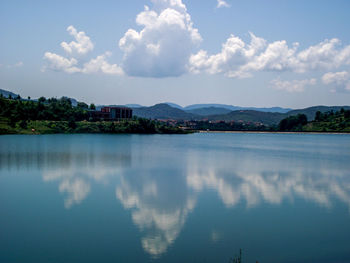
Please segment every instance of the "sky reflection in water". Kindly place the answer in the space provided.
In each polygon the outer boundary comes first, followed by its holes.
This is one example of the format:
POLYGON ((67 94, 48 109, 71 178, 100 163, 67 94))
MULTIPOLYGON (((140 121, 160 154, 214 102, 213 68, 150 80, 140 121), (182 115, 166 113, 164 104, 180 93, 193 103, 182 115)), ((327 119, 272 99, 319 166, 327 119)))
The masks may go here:
MULTIPOLYGON (((246 209, 254 209, 264 204, 279 206, 285 203, 292 204, 298 199, 331 211, 334 203, 342 203, 347 209, 350 217, 350 141, 347 135, 287 135, 265 134, 195 134, 184 136, 141 136, 137 135, 105 136, 78 135, 70 136, 61 135, 49 136, 1 136, 0 165, 1 177, 12 177, 17 173, 33 172, 40 175, 46 184, 55 184, 63 199, 64 207, 70 210, 87 201, 92 191, 101 191, 98 185, 107 186, 114 185, 116 199, 131 216, 132 221, 141 232, 141 243, 143 250, 156 260, 160 258, 178 239, 190 214, 195 212, 200 196, 206 193, 215 192, 226 208, 231 209, 242 203, 246 209)), ((217 243, 222 237, 222 233, 214 229, 210 232, 212 241, 217 243)))

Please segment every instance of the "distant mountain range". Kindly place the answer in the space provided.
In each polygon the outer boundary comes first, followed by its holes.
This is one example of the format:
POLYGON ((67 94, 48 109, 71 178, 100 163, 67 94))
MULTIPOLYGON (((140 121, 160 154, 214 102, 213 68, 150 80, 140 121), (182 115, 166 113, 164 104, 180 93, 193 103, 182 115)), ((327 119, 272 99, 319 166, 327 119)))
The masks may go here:
POLYGON ((226 109, 231 111, 242 110, 252 110, 264 112, 273 112, 286 113, 293 109, 288 108, 274 107, 267 108, 247 107, 243 107, 231 105, 221 104, 192 104, 194 105, 190 105, 183 108, 183 110, 188 111, 205 108, 219 108, 226 109))
POLYGON ((308 120, 313 120, 317 111, 325 112, 333 110, 333 111, 337 111, 342 108, 350 110, 350 106, 316 106, 303 109, 292 110, 285 113, 275 112, 267 112, 255 110, 237 110, 231 111, 227 109, 223 108, 211 107, 197 108, 189 110, 183 110, 177 107, 173 107, 166 103, 162 103, 149 107, 143 107, 133 108, 133 115, 140 117, 154 119, 192 120, 226 121, 245 122, 258 122, 267 125, 276 125, 283 119, 291 115, 304 114, 308 117, 308 120))
MULTIPOLYGON (((313 120, 317 111, 325 112, 333 110, 334 111, 338 111, 342 108, 350 110, 350 106, 315 106, 303 109, 292 109, 277 107, 266 108, 244 107, 222 104, 196 104, 183 107, 177 104, 167 102, 148 107, 137 104, 115 105, 99 105, 95 108, 98 110, 105 106, 126 106, 132 108, 134 116, 151 119, 163 119, 186 120, 233 121, 237 122, 241 121, 246 122, 258 122, 267 125, 276 125, 283 119, 291 115, 304 114, 307 116, 308 120, 313 120)), ((6 98, 10 95, 14 98, 19 95, 2 89, 0 89, 0 93, 6 98)), ((77 106, 77 100, 70 98, 73 106, 77 106)))

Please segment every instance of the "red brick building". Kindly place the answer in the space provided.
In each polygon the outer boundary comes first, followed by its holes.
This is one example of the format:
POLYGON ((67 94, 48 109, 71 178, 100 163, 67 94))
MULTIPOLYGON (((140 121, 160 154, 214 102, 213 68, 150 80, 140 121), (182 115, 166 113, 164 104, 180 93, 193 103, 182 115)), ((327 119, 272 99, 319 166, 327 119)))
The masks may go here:
POLYGON ((132 109, 127 107, 104 107, 100 109, 102 110, 100 111, 91 111, 90 110, 89 115, 92 119, 96 120, 113 121, 125 119, 131 119, 132 117, 132 109))

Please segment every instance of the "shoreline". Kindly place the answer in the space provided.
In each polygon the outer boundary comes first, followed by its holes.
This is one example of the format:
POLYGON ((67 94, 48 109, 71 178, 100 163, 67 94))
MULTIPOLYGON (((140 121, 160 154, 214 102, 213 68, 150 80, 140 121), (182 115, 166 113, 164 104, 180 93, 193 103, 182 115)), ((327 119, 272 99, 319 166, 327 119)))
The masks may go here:
POLYGON ((239 133, 256 134, 301 134, 303 135, 312 134, 341 135, 350 135, 350 132, 292 132, 270 131, 211 131, 197 130, 193 130, 189 132, 179 133, 140 133, 134 132, 136 133, 124 132, 113 133, 95 132, 76 132, 50 133, 52 132, 46 133, 0 133, 0 136, 7 135, 30 135, 28 136, 37 135, 52 135, 63 134, 67 135, 88 134, 93 134, 120 135, 135 135, 133 134, 140 135, 183 135, 201 133, 219 133, 226 134, 224 133, 231 134, 239 133))
POLYGON ((350 132, 304 132, 290 132, 272 131, 212 131, 196 130, 195 133, 255 133, 268 134, 272 133, 277 134, 331 134, 346 135, 350 135, 350 132))

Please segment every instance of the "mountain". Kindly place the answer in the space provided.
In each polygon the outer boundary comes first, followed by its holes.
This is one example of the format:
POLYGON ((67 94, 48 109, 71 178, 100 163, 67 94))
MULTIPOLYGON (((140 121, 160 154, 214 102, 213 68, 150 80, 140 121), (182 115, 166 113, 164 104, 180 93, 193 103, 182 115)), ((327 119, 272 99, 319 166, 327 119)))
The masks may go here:
POLYGON ((15 98, 19 95, 12 92, 6 90, 0 89, 0 94, 1 94, 6 98, 10 97, 9 96, 10 94, 12 98, 15 98))
POLYGON ((243 110, 251 110, 264 112, 281 113, 286 113, 292 110, 294 110, 289 108, 273 107, 264 108, 248 107, 242 107, 243 110))
POLYGON ((149 107, 147 107, 133 108, 133 115, 144 118, 155 119, 165 119, 184 120, 189 120, 194 119, 199 117, 191 113, 186 112, 180 109, 169 106, 168 104, 163 103, 161 104, 157 104, 153 106, 149 107))
POLYGON ((283 119, 289 116, 300 114, 305 114, 309 121, 314 120, 315 115, 317 111, 321 111, 322 113, 330 111, 339 111, 342 107, 346 110, 350 110, 350 106, 315 106, 308 108, 288 111, 287 113, 271 112, 267 112, 252 110, 245 110, 233 111, 227 114, 225 114, 208 116, 206 117, 210 120, 237 121, 252 122, 260 122, 267 125, 276 125, 283 119))
POLYGON ((198 115, 206 116, 215 115, 226 114, 232 111, 230 110, 225 108, 211 107, 206 107, 202 108, 198 108, 190 110, 186 110, 186 112, 198 115))
POLYGON ((273 112, 286 113, 293 109, 288 108, 274 107, 265 108, 249 107, 244 107, 231 105, 223 104, 192 104, 194 105, 190 105, 183 108, 185 111, 192 112, 192 110, 196 110, 202 108, 213 108, 211 107, 218 108, 227 109, 231 111, 242 110, 250 110, 266 112, 273 112))
POLYGON ((185 109, 181 106, 175 103, 167 102, 164 103, 167 104, 172 107, 175 108, 177 108, 182 110, 185 109))
POLYGON ((304 109, 300 109, 289 111, 286 116, 290 116, 300 114, 305 114, 307 117, 309 121, 314 120, 315 115, 317 111, 319 111, 323 113, 325 112, 332 111, 338 111, 342 108, 344 108, 346 110, 350 110, 350 106, 312 106, 314 107, 309 107, 304 109))
POLYGON ((251 122, 255 123, 257 122, 262 123, 266 125, 273 125, 277 124, 283 119, 287 116, 283 113, 277 113, 256 111, 252 110, 240 110, 238 111, 233 111, 227 114, 219 115, 208 116, 208 119, 212 121, 214 120, 218 121, 222 120, 223 121, 232 121, 239 122, 237 121, 247 122, 251 122))
POLYGON ((144 107, 142 105, 138 104, 127 104, 124 106, 131 108, 137 108, 144 107))

